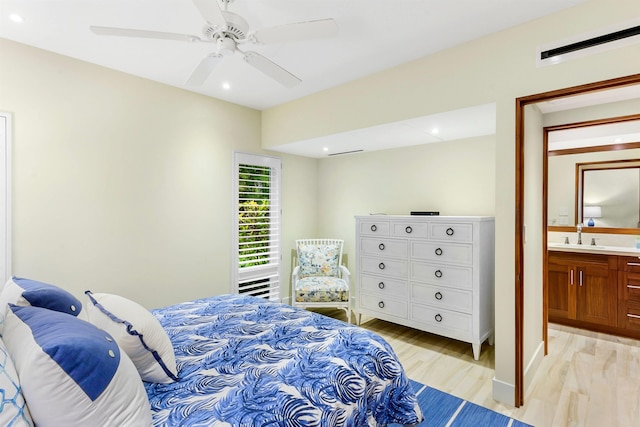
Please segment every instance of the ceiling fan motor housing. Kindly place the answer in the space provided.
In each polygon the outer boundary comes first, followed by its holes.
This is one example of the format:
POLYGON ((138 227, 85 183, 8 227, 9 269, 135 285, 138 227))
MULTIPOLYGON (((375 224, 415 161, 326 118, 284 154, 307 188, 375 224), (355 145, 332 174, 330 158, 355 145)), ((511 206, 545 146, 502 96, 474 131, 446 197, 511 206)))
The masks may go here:
POLYGON ((223 36, 225 37, 218 38, 216 43, 217 45, 217 54, 223 56, 230 55, 234 53, 236 49, 236 42, 231 38, 227 36, 223 36))
POLYGON ((227 24, 225 29, 207 24, 203 29, 204 37, 210 40, 217 40, 221 38, 229 37, 236 41, 245 41, 249 30, 249 26, 246 20, 241 16, 231 12, 226 11, 222 12, 227 24))

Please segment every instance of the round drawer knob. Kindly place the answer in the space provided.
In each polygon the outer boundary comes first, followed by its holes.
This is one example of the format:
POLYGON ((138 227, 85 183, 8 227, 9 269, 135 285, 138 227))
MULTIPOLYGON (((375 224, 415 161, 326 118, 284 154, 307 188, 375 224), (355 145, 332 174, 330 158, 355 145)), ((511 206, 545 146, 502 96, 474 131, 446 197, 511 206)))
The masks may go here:
POLYGON ((438 322, 441 322, 442 320, 442 316, 440 314, 436 314, 435 316, 435 320, 438 322))
POLYGON ((439 292, 434 293, 436 294, 434 295, 437 300, 442 300, 443 296, 441 292, 437 291, 439 292))
POLYGON ((441 256, 443 254, 443 250, 441 248, 437 248, 435 251, 435 253, 437 256, 441 256))
POLYGON ((379 282, 378 286, 380 290, 381 289, 384 289, 385 287, 385 286, 384 282, 379 282))
POLYGON ((374 225, 371 225, 370 230, 374 232, 377 231, 377 227, 374 223, 374 225))
POLYGON ((385 307, 385 305, 383 301, 380 301, 378 304, 379 308, 381 308, 381 309, 385 307))
POLYGON ((379 251, 380 249, 381 251, 385 249, 385 245, 382 243, 380 243, 378 247, 379 247, 379 251))
POLYGON ((407 226, 405 229, 405 232, 409 234, 412 233, 412 228, 411 226, 407 226))
POLYGON ((385 268, 385 264, 381 262, 382 263, 379 263, 378 267, 380 268, 378 269, 384 270, 385 268))
POLYGON ((449 236, 453 236, 454 234, 454 229, 452 228, 447 228, 446 233, 449 236))
POLYGON ((443 274, 441 270, 437 270, 434 272, 435 276, 435 277, 440 278, 444 275, 443 274))

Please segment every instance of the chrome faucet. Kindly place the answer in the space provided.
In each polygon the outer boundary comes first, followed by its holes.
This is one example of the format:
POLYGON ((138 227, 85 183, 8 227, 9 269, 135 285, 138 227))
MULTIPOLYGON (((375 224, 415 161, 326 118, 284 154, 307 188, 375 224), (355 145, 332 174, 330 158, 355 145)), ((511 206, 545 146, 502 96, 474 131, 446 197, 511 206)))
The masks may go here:
POLYGON ((577 244, 580 245, 582 244, 582 223, 578 223, 580 224, 577 224, 577 231, 578 239, 577 244))

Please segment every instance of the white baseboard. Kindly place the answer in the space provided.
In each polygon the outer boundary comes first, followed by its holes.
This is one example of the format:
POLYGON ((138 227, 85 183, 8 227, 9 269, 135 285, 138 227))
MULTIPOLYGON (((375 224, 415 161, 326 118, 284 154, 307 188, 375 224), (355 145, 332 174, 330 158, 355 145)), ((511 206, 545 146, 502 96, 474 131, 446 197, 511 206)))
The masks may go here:
POLYGON ((493 381, 493 399, 500 402, 513 406, 515 406, 515 385, 511 384, 498 380, 494 376, 493 381))
POLYGON ((544 357, 544 340, 538 346, 533 356, 525 369, 524 376, 524 390, 526 395, 533 380, 544 357))
MULTIPOLYGON (((515 406, 515 385, 498 380, 494 376, 493 381, 493 399, 508 405, 515 406)), ((544 342, 541 342, 534 353, 534 355, 529 362, 525 370, 524 379, 524 386, 525 394, 532 382, 544 357, 544 342)))

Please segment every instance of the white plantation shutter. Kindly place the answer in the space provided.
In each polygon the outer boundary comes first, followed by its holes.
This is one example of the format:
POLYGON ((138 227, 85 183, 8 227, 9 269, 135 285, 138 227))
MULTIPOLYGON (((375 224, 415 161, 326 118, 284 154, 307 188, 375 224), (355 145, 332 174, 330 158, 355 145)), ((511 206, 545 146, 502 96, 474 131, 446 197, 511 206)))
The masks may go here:
POLYGON ((234 243, 232 252, 234 261, 233 272, 233 282, 236 292, 259 296, 272 300, 280 300, 281 266, 281 204, 280 200, 281 174, 281 162, 278 158, 240 153, 234 153, 234 243))

